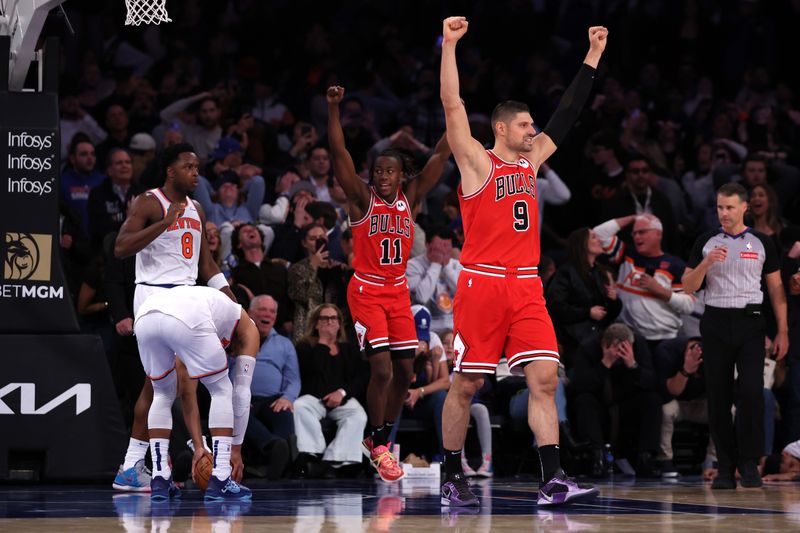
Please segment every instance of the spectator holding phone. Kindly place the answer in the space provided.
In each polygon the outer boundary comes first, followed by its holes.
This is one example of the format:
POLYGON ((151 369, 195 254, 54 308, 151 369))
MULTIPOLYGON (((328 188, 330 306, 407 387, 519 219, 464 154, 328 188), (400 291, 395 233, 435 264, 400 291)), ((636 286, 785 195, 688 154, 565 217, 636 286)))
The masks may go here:
POLYGON ((345 292, 345 265, 329 257, 327 230, 323 226, 313 223, 304 227, 301 242, 307 256, 299 262, 292 264, 288 272, 288 293, 295 305, 293 341, 298 342, 307 332, 307 320, 310 311, 323 303, 335 303, 345 292))

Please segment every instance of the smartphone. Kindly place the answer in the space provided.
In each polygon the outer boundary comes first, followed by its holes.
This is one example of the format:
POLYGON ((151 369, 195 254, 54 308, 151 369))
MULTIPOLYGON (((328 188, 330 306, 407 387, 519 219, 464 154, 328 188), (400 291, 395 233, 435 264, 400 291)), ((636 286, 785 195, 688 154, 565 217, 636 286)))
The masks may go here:
POLYGON ((316 241, 315 246, 315 250, 318 252, 323 249, 326 248, 327 244, 327 240, 325 238, 319 237, 316 241))

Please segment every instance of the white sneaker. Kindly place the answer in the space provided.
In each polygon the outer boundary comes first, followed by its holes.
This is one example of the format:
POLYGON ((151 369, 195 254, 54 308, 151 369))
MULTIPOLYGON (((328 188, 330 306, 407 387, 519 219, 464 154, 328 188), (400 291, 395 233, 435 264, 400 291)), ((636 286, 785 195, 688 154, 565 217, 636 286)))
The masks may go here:
POLYGON ((464 454, 462 453, 461 461, 462 467, 463 472, 466 477, 473 477, 477 475, 476 471, 470 467, 466 458, 464 454))
POLYGON ((493 471, 491 454, 485 454, 483 457, 482 463, 478 470, 474 473, 479 477, 483 477, 486 478, 493 477, 493 471))

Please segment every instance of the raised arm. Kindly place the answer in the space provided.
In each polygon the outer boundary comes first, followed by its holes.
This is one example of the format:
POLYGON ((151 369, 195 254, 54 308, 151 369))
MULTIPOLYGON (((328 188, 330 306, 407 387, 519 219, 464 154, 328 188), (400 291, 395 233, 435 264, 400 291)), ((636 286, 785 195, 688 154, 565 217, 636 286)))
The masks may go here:
POLYGON ((533 149, 530 158, 537 168, 553 154, 558 146, 562 144, 567 134, 578 117, 590 93, 596 69, 606 45, 608 32, 607 28, 600 26, 595 26, 588 29, 590 48, 577 74, 563 95, 556 110, 541 134, 537 135, 534 140, 533 149))
POLYGON ((344 135, 341 124, 339 106, 344 96, 345 88, 337 86, 328 87, 326 95, 328 106, 328 139, 332 157, 335 178, 341 186, 351 204, 356 206, 363 213, 368 209, 370 196, 368 188, 359 177, 351 156, 346 149, 344 135))
POLYGON ((466 34, 468 23, 465 17, 449 17, 443 21, 443 36, 440 78, 441 84, 440 96, 445 113, 447 141, 457 163, 461 176, 463 193, 467 195, 476 191, 482 184, 489 172, 491 161, 483 146, 472 137, 465 107, 459 93, 459 82, 456 58, 456 45, 459 39, 466 34))
POLYGON ((436 145, 432 154, 416 179, 412 180, 407 187, 406 191, 406 195, 411 205, 412 209, 420 202, 424 199, 428 192, 432 189, 441 177, 446 163, 451 153, 448 142, 446 131, 436 145))

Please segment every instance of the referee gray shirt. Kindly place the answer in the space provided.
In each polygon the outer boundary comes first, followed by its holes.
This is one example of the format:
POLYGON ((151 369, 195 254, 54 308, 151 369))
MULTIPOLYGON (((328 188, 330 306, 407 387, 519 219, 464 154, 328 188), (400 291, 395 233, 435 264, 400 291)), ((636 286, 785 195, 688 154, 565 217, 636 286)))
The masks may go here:
POLYGON ((696 241, 686 265, 694 270, 708 253, 718 247, 728 248, 725 262, 715 262, 706 273, 704 284, 705 289, 704 304, 720 308, 743 308, 749 304, 763 304, 762 279, 764 275, 777 271, 780 267, 778 255, 770 238, 764 234, 748 228, 738 235, 730 235, 720 228, 701 235, 696 241))

